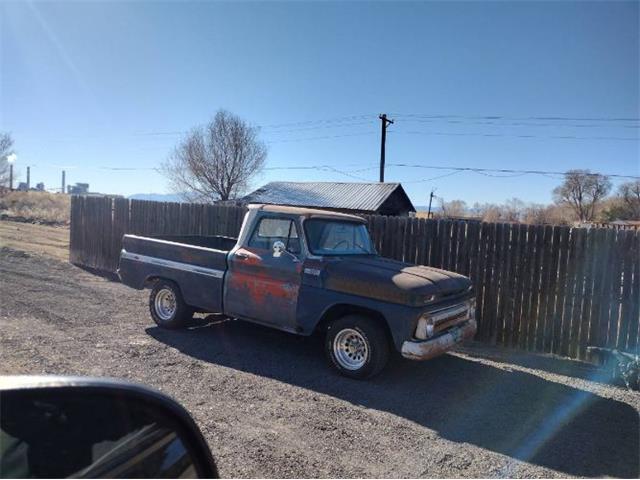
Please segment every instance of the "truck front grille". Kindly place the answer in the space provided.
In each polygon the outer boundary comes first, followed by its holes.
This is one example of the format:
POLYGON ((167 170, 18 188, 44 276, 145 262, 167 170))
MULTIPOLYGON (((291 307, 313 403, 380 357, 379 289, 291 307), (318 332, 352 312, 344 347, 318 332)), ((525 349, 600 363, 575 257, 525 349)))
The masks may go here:
POLYGON ((452 327, 460 323, 469 319, 471 315, 472 306, 470 302, 465 302, 460 304, 454 305, 432 313, 430 315, 434 323, 434 332, 435 334, 443 332, 452 327))

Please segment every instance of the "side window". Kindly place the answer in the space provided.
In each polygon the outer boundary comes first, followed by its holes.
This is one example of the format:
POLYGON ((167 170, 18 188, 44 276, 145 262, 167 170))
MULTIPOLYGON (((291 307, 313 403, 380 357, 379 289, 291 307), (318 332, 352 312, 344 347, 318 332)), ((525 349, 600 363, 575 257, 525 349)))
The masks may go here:
POLYGON ((261 219, 257 227, 254 231, 249 241, 249 247, 271 250, 275 241, 282 241, 289 252, 296 254, 300 254, 300 242, 296 226, 294 221, 289 219, 275 218, 266 217, 261 219))

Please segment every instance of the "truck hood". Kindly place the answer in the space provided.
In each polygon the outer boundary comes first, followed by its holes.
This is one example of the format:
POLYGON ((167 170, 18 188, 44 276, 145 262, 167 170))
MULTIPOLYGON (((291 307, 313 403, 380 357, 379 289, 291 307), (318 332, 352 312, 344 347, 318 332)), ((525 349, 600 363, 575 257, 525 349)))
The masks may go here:
POLYGON ((418 307, 443 298, 461 294, 469 289, 472 285, 470 279, 462 275, 452 272, 425 266, 419 266, 377 256, 359 256, 351 258, 343 257, 328 262, 325 267, 324 285, 327 289, 361 296, 383 301, 418 307))

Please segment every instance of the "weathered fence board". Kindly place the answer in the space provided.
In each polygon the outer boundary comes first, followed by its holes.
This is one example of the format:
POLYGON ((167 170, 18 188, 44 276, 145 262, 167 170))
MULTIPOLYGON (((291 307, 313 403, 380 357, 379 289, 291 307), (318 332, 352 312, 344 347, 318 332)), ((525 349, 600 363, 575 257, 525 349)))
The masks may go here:
MULTIPOLYGON (((502 345, 584 359, 588 345, 634 350, 638 348, 640 333, 640 231, 591 228, 580 228, 522 225, 376 216, 368 215, 366 219, 376 250, 383 255, 399 260, 453 270, 471 277, 474 283, 479 330, 478 339, 502 345)), ((242 207, 199 204, 171 203, 88 197, 73 197, 71 207, 70 261, 79 265, 112 272, 116 270, 123 235, 128 232, 141 235, 192 234, 237 236, 246 210, 242 207)))

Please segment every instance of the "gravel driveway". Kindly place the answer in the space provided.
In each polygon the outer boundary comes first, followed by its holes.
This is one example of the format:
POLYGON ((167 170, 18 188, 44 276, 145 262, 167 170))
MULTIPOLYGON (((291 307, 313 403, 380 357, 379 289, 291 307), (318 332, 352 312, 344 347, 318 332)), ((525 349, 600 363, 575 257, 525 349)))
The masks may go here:
POLYGON ((57 260, 4 248, 0 250, 0 374, 43 373, 113 376, 147 384, 173 396, 189 410, 201 428, 217 460, 221 475, 230 477, 494 477, 639 476, 639 394, 597 381, 604 373, 573 362, 512 352, 476 344, 424 364, 395 359, 379 377, 364 383, 339 377, 326 368, 319 339, 298 337, 240 322, 209 316, 185 331, 163 331, 154 326, 147 312, 147 291, 135 291, 57 260))

